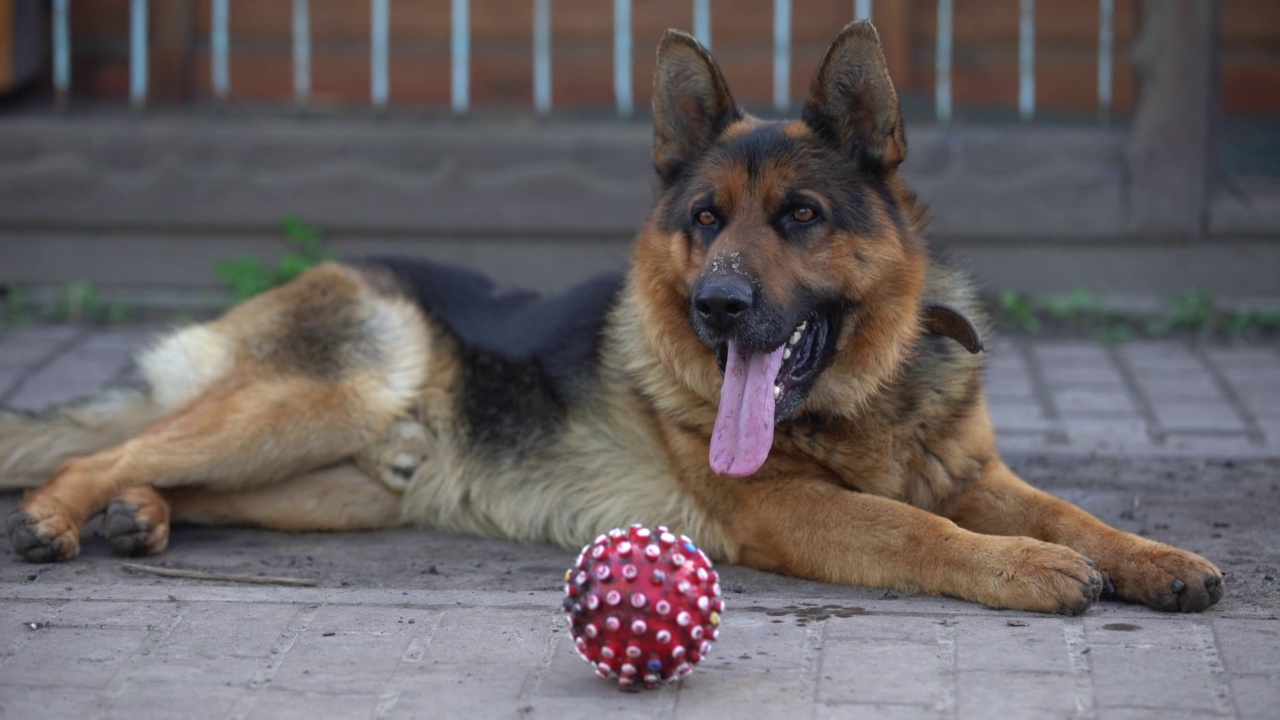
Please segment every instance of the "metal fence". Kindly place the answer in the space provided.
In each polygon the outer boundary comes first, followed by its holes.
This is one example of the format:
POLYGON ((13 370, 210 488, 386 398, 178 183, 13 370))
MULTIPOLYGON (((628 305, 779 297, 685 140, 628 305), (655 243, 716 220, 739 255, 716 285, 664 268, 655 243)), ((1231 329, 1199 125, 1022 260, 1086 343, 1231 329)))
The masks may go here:
MULTIPOLYGON (((451 107, 454 115, 466 115, 470 109, 470 3, 466 0, 451 0, 451 107)), ((613 81, 617 115, 630 118, 634 110, 632 83, 632 0, 614 0, 613 81)), ((535 112, 545 116, 552 112, 551 73, 551 0, 533 0, 533 91, 535 112)), ((371 54, 370 103, 376 109, 386 108, 389 95, 389 31, 392 11, 391 0, 370 0, 371 54)), ((1036 115, 1034 0, 1019 0, 1018 109, 1020 118, 1031 121, 1036 115)), ((937 121, 946 124, 952 117, 951 73, 954 0, 935 0, 937 14, 935 112, 937 121)), ((148 0, 130 0, 129 97, 134 107, 145 107, 148 97, 148 0)), ((791 102, 790 73, 792 0, 774 0, 773 39, 773 107, 780 112, 788 111, 791 102)), ((310 0, 292 0, 293 89, 296 105, 307 107, 311 90, 310 0)), ((229 70, 230 39, 229 34, 230 0, 211 0, 211 82, 215 98, 224 102, 229 96, 232 79, 229 70)), ((1099 0, 1097 100, 1099 120, 1106 121, 1111 114, 1114 37, 1114 0, 1099 0)), ((71 87, 70 0, 53 0, 52 30, 53 82, 60 104, 67 104, 71 87)), ((711 0, 691 0, 693 34, 708 48, 712 47, 711 0)), ((852 14, 855 19, 871 19, 872 0, 852 0, 852 14)))

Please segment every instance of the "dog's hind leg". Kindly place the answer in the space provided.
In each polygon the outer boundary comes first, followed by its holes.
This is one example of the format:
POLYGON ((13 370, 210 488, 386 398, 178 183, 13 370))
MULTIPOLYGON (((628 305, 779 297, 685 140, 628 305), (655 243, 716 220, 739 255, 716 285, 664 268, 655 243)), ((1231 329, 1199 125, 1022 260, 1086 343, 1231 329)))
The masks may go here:
POLYGON ((47 484, 29 494, 8 521, 9 538, 16 553, 33 562, 69 559, 78 553, 80 528, 89 517, 107 508, 109 502, 127 489, 147 485, 163 489, 196 486, 225 493, 270 484, 349 458, 390 426, 399 410, 385 401, 385 395, 362 388, 362 382, 377 382, 358 375, 348 380, 331 381, 286 375, 262 380, 243 376, 247 373, 230 375, 193 401, 120 445, 67 462, 47 484))
POLYGON ((111 547, 121 555, 155 554, 164 550, 168 543, 170 521, 212 525, 217 524, 247 525, 289 531, 349 531, 383 529, 401 524, 400 501, 403 494, 368 476, 352 463, 340 463, 273 483, 235 491, 219 491, 190 487, 160 491, 148 486, 128 488, 110 502, 105 516, 104 532, 111 547))
POLYGON ((947 504, 946 514, 960 526, 976 532, 996 535, 1025 536, 1069 547, 1092 559, 1104 580, 1104 593, 1164 611, 1201 611, 1216 603, 1223 594, 1223 573, 1212 563, 1198 555, 1110 527, 1080 508, 1030 486, 998 459, 992 459, 986 466, 981 476, 947 504))

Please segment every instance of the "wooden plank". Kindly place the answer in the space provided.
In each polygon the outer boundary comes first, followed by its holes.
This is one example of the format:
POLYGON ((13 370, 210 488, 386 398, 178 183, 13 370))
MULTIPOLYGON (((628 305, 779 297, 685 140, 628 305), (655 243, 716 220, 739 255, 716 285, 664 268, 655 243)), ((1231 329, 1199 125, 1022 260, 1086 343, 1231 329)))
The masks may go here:
POLYGON ((1125 154, 1129 179, 1128 224, 1131 231, 1144 234, 1199 238, 1208 232, 1209 179, 1214 155, 1213 125, 1220 108, 1220 44, 1221 8, 1219 0, 1143 0, 1142 23, 1134 50, 1134 61, 1139 77, 1139 98, 1125 154))
POLYGON ((0 0, 0 92, 6 92, 12 89, 15 82, 14 74, 15 70, 14 64, 16 45, 14 16, 15 16, 14 0, 0 0))

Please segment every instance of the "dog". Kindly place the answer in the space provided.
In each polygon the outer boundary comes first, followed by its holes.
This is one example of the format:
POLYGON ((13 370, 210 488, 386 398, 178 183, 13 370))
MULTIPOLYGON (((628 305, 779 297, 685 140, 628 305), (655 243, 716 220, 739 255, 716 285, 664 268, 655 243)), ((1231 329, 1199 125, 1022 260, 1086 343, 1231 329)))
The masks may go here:
POLYGON ((501 289, 479 274, 409 259, 381 258, 318 265, 290 283, 243 302, 212 321, 172 332, 138 355, 145 384, 37 415, 0 414, 0 475, 6 487, 34 487, 6 522, 12 550, 33 563, 75 558, 84 521, 103 511, 106 540, 123 555, 163 552, 172 522, 251 525, 288 531, 368 530, 411 524, 576 549, 615 526, 664 524, 721 561, 826 582, 951 596, 997 608, 1079 615, 1105 595, 1167 611, 1202 611, 1222 598, 1220 569, 1198 555, 1118 530, 1020 480, 999 457, 983 392, 983 337, 990 329, 970 279, 929 252, 924 239, 925 209, 898 173, 907 151, 899 106, 875 28, 864 21, 845 27, 816 70, 799 120, 760 120, 738 107, 713 57, 688 34, 668 30, 658 49, 653 101, 656 202, 637 237, 629 271, 548 296, 501 289))

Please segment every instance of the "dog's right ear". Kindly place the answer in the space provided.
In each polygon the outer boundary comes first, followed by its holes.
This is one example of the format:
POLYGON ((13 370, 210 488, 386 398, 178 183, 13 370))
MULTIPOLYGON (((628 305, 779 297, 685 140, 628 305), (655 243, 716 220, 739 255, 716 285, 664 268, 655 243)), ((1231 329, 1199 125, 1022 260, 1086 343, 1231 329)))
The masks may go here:
POLYGON ((742 116, 741 110, 736 106, 720 71, 712 56, 689 34, 676 30, 667 30, 658 48, 653 93, 653 109, 655 132, 653 159, 656 170, 664 185, 668 185, 695 159, 708 148, 723 127, 742 116))

